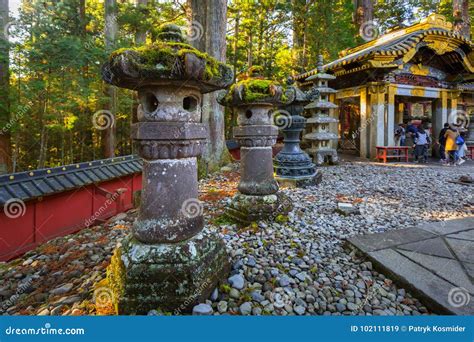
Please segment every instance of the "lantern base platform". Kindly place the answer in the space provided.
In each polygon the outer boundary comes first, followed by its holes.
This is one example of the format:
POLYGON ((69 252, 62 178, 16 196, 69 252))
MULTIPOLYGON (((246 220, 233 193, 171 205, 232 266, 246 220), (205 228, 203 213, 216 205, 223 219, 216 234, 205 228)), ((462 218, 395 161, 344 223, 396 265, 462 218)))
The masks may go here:
POLYGON ((116 313, 120 315, 139 314, 146 314, 153 309, 176 314, 190 311, 195 304, 205 301, 220 281, 226 277, 230 270, 229 260, 224 243, 215 233, 205 229, 192 238, 178 243, 146 244, 142 243, 130 236, 124 239, 121 246, 117 246, 107 271, 107 279, 111 297, 116 313))
POLYGON ((335 149, 318 150, 310 149, 309 154, 313 156, 314 162, 316 165, 320 166, 326 164, 335 165, 339 163, 339 160, 337 152, 335 149))
POLYGON ((289 198, 281 192, 275 194, 259 196, 253 195, 236 194, 232 199, 226 210, 225 214, 233 220, 245 225, 262 220, 273 220, 282 215, 287 215, 292 209, 292 204, 289 198))
POLYGON ((280 187, 285 188, 304 188, 319 185, 322 180, 322 175, 320 172, 316 172, 316 174, 310 177, 290 178, 280 177, 276 176, 275 178, 277 181, 280 187))

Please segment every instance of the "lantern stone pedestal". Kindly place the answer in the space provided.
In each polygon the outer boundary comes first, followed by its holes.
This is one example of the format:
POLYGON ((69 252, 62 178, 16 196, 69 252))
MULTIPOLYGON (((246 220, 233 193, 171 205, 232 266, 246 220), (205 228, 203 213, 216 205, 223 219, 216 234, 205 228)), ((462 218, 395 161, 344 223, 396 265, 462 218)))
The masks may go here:
POLYGON ((241 177, 238 187, 239 193, 233 197, 225 213, 233 219, 245 224, 265 219, 273 219, 280 215, 286 215, 292 208, 291 203, 284 194, 279 192, 278 184, 273 175, 272 149, 278 135, 278 128, 272 124, 272 110, 276 104, 281 104, 283 95, 281 86, 276 82, 264 79, 257 75, 250 75, 251 78, 244 80, 233 85, 228 93, 222 96, 219 101, 224 105, 236 107, 238 113, 237 120, 238 127, 234 127, 233 133, 240 146, 241 164, 240 163, 241 177))
POLYGON ((317 171, 316 167, 307 153, 302 150, 300 146, 300 136, 305 126, 306 120, 301 114, 304 110, 304 106, 310 102, 310 94, 302 92, 298 87, 291 85, 292 81, 290 78, 286 94, 288 99, 286 104, 281 107, 280 117, 277 117, 275 121, 282 123, 282 130, 284 137, 284 145, 282 150, 275 156, 274 165, 277 180, 280 186, 293 188, 296 187, 304 187, 313 186, 319 184, 321 180, 321 173, 317 171))
POLYGON ((118 314, 144 314, 153 309, 175 312, 187 312, 194 304, 206 300, 217 284, 230 270, 224 243, 216 234, 203 227, 202 204, 198 199, 197 162, 196 157, 201 154, 208 136, 206 128, 201 122, 200 105, 203 93, 224 88, 232 82, 231 68, 214 60, 188 45, 173 44, 170 40, 184 42, 178 27, 171 25, 164 28, 157 44, 132 50, 120 50, 112 54, 103 69, 103 80, 120 87, 137 90, 140 103, 138 110, 138 122, 132 125, 132 138, 137 142, 139 155, 143 158, 143 184, 139 214, 132 227, 132 232, 115 251, 107 273, 107 280, 112 292, 112 298, 118 314))

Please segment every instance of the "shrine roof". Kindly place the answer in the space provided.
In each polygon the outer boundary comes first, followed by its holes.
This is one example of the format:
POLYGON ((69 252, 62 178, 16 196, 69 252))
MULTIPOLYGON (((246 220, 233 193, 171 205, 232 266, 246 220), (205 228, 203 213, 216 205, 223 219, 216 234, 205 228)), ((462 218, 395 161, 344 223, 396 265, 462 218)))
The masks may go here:
MULTIPOLYGON (((372 68, 395 68, 407 62, 415 55, 419 48, 425 46, 434 50, 439 55, 455 51, 459 56, 459 60, 469 72, 474 73, 474 60, 473 43, 461 35, 453 31, 451 22, 446 21, 446 17, 436 14, 432 14, 418 23, 411 26, 390 31, 374 40, 353 48, 345 50, 340 53, 340 58, 323 66, 323 71, 338 74, 342 69, 342 73, 351 72, 372 68)), ((294 79, 300 81, 307 81, 309 77, 318 73, 317 67, 305 73, 295 76, 294 79)))
POLYGON ((125 156, 68 165, 50 168, 40 169, 3 175, 0 176, 0 205, 4 205, 8 201, 14 199, 18 199, 25 201, 44 196, 70 190, 95 183, 99 183, 113 179, 136 173, 141 172, 141 160, 136 155, 125 156))

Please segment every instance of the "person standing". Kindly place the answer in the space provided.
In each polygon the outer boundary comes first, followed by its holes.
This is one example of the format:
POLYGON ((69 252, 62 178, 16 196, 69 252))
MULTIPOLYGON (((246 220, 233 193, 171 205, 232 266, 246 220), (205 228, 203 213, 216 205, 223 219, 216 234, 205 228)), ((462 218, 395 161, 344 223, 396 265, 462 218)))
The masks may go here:
POLYGON ((438 139, 439 147, 440 159, 444 164, 447 160, 446 152, 445 148, 446 142, 445 134, 449 127, 449 123, 445 123, 443 129, 441 129, 438 139))
POLYGON ((444 136, 446 140, 445 145, 445 152, 447 155, 448 161, 448 165, 455 165, 455 164, 457 160, 457 155, 456 157, 458 146, 457 148, 456 140, 459 135, 458 131, 450 125, 444 136))
POLYGON ((460 136, 458 137, 456 142, 458 146, 457 161, 457 165, 462 165, 465 161, 467 149, 466 140, 466 132, 465 130, 460 132, 460 136))
POLYGON ((402 123, 400 123, 395 131, 395 145, 398 146, 405 146, 406 140, 406 134, 405 125, 402 123))
POLYGON ((415 161, 422 163, 421 162, 427 163, 427 155, 428 147, 431 141, 428 133, 424 129, 421 125, 418 129, 418 131, 415 135, 414 144, 415 142, 415 161))

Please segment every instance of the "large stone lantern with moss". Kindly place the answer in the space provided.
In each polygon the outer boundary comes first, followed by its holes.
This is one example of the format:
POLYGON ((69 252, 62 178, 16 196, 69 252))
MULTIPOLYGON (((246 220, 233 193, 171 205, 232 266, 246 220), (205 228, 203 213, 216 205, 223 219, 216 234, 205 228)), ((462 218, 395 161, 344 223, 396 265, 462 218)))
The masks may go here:
POLYGON ((278 184, 273 175, 272 147, 276 142, 278 134, 278 128, 272 124, 272 118, 274 108, 286 101, 281 85, 274 81, 265 79, 259 75, 260 67, 254 67, 249 72, 247 78, 234 84, 226 94, 221 94, 219 101, 223 105, 237 108, 237 122, 238 126, 233 128, 233 134, 240 146, 241 164, 241 177, 238 187, 239 193, 232 199, 226 213, 234 219, 243 223, 248 223, 287 213, 292 206, 283 194, 278 192, 278 184))
POLYGON ((138 153, 143 159, 143 188, 138 217, 132 226, 132 234, 116 249, 107 273, 116 308, 119 314, 144 314, 153 308, 165 311, 186 310, 199 301, 205 300, 221 278, 228 271, 228 260, 224 244, 214 233, 203 227, 202 204, 198 199, 197 164, 196 157, 201 154, 208 136, 206 126, 202 124, 200 106, 202 94, 227 87, 233 81, 233 74, 229 67, 186 44, 179 28, 173 25, 164 26, 155 44, 134 49, 122 49, 112 53, 103 69, 103 78, 107 83, 137 91, 140 103, 138 110, 138 122, 132 125, 132 137, 138 146, 138 153))

